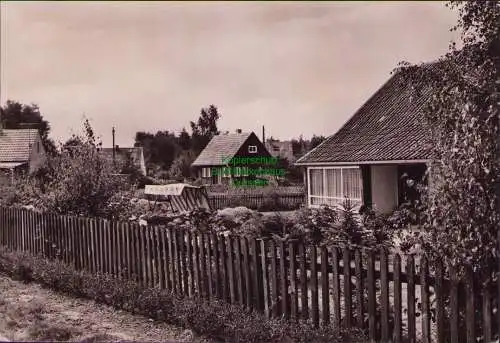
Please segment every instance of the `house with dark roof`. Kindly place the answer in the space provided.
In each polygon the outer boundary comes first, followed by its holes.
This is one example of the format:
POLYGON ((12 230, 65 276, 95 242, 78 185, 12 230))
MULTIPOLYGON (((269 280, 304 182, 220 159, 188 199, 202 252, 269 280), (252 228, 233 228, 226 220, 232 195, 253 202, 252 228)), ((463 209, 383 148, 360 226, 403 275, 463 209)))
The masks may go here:
POLYGON ((229 184, 231 180, 235 178, 244 179, 249 179, 253 178, 249 169, 254 169, 261 168, 265 166, 270 167, 267 162, 263 163, 241 164, 232 166, 227 162, 232 159, 241 159, 242 162, 244 158, 272 158, 272 156, 254 132, 246 133, 242 133, 240 129, 235 133, 227 133, 214 136, 205 148, 191 165, 194 170, 196 177, 201 179, 204 184, 229 184), (213 172, 224 169, 225 168, 229 169, 230 173, 213 172))
POLYGON ((129 161, 145 176, 147 172, 145 161, 143 149, 142 147, 120 147, 116 144, 115 148, 101 148, 100 151, 103 156, 108 162, 113 163, 120 167, 125 166, 129 161))
POLYGON ((13 183, 16 176, 22 173, 32 173, 36 171, 47 164, 47 158, 45 150, 43 146, 41 138, 37 129, 1 129, 0 134, 0 183, 13 183))
POLYGON ((407 198, 415 197, 416 193, 412 187, 412 180, 422 180, 430 158, 430 130, 424 119, 424 107, 431 94, 429 89, 418 94, 403 79, 401 73, 395 73, 337 132, 298 160, 295 165, 304 166, 304 179, 307 189, 307 206, 314 207, 322 204, 335 205, 342 202, 346 197, 356 204, 372 206, 378 212, 389 213, 407 198))

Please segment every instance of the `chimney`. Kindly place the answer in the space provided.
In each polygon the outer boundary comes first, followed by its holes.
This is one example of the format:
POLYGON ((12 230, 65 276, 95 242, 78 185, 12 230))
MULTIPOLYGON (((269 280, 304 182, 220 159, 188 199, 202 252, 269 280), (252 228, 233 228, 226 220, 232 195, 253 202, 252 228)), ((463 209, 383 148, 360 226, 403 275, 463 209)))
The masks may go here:
POLYGON ((241 129, 237 129, 236 132, 237 134, 241 134, 242 132, 242 130, 241 129))
POLYGON ((115 129, 116 128, 112 127, 112 143, 113 151, 112 149, 113 155, 113 164, 115 161, 115 148, 116 150, 115 141, 115 129))
POLYGON ((262 129, 262 143, 265 144, 265 129, 263 124, 262 129))

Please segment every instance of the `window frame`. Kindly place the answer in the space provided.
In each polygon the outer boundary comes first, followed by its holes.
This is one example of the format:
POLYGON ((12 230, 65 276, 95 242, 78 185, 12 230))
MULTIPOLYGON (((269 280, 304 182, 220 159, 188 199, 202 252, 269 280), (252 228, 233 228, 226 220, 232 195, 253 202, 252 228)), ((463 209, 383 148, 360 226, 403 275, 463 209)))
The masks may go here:
POLYGON ((318 207, 321 205, 312 204, 312 198, 321 199, 330 199, 338 201, 341 203, 345 198, 344 196, 340 197, 335 197, 323 195, 322 196, 316 195, 312 195, 311 190, 312 192, 311 182, 312 176, 311 170, 322 170, 323 189, 323 193, 327 194, 326 193, 325 189, 327 182, 327 175, 326 170, 333 169, 340 170, 340 184, 341 190, 340 194, 344 194, 344 177, 343 170, 354 169, 359 170, 360 174, 360 198, 353 198, 349 197, 347 198, 355 202, 363 203, 363 183, 362 174, 360 166, 325 166, 321 167, 307 167, 307 179, 308 191, 307 197, 308 207, 318 207))
POLYGON ((248 145, 248 153, 255 154, 258 152, 257 145, 248 145))

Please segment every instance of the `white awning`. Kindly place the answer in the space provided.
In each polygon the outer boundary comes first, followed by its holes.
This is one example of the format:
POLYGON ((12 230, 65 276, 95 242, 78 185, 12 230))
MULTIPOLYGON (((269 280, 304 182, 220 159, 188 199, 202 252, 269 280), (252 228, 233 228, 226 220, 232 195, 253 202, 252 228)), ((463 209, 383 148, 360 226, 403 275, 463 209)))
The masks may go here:
POLYGON ((0 162, 0 169, 13 169, 19 166, 26 164, 28 162, 0 162))
POLYGON ((202 187, 198 187, 187 184, 181 183, 174 183, 176 184, 160 185, 145 185, 145 194, 152 195, 164 195, 162 196, 174 195, 178 196, 182 194, 182 193, 185 188, 200 189, 202 187))

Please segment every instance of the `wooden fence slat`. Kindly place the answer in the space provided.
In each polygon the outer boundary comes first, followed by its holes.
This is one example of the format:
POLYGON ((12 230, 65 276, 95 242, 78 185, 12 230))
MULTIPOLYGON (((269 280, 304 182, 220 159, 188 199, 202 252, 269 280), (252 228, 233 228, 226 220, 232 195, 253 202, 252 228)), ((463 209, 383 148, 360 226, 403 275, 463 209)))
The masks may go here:
POLYGON ((94 217, 91 221, 90 234, 90 241, 91 243, 90 248, 91 266, 91 270, 93 274, 97 273, 97 257, 98 259, 97 242, 96 235, 97 221, 94 217))
POLYGON ((390 337, 389 328, 389 291, 388 268, 388 256, 386 251, 383 247, 380 250, 380 268, 381 274, 380 281, 381 297, 380 295, 381 321, 381 341, 385 342, 389 341, 390 337))
POLYGON ((318 294, 318 285, 317 262, 317 250, 316 246, 310 246, 311 258, 310 270, 311 276, 310 275, 311 295, 311 319, 314 326, 317 327, 319 326, 319 317, 318 294))
POLYGON ((229 235, 226 238, 226 249, 228 258, 227 259, 227 268, 229 288, 230 298, 230 303, 233 304, 236 302, 236 297, 234 277, 233 250, 233 237, 229 235))
POLYGON ((272 303, 270 291, 269 275, 268 268, 269 270, 267 255, 267 240, 262 239, 260 240, 261 252, 262 252, 261 257, 261 266, 263 281, 264 291, 263 289, 264 313, 266 318, 270 318, 271 314, 272 303))
POLYGON ((207 273, 206 270, 207 261, 206 260, 205 239, 205 235, 201 232, 200 231, 199 238, 199 257, 200 273, 201 295, 203 297, 207 297, 208 291, 207 273))
MULTIPOLYGON (((90 266, 89 259, 90 255, 89 250, 90 243, 89 241, 90 219, 86 218, 82 220, 83 224, 84 225, 82 229, 83 242, 83 268, 88 271, 90 271, 90 266)), ((60 225, 58 225, 59 227, 58 229, 59 233, 58 235, 60 240, 60 225)))
POLYGON ((163 284, 162 288, 166 289, 168 292, 171 288, 170 289, 169 276, 169 252, 167 248, 167 240, 166 229, 162 227, 159 232, 162 249, 162 270, 163 278, 162 284, 163 284))
POLYGON ((401 259, 399 254, 394 254, 393 265, 394 280, 393 284, 394 288, 394 330, 393 337, 394 343, 402 343, 402 298, 401 275, 401 259))
POLYGON ((467 265, 465 269, 465 281, 466 293, 466 327, 467 343, 475 343, 476 339, 475 332, 475 311, 474 290, 475 292, 474 277, 473 271, 471 265, 467 265))
POLYGON ((368 299, 368 313, 369 317, 368 320, 369 334, 370 342, 375 343, 377 338, 376 323, 376 290, 375 267, 374 255, 373 251, 369 250, 367 252, 367 277, 368 299))
POLYGON ((484 342, 492 342, 492 311, 491 304, 490 293, 488 289, 489 283, 490 269, 482 269, 482 285, 481 289, 482 299, 482 306, 483 334, 484 342))
MULTIPOLYGON (((497 250, 496 256, 497 264, 496 266, 497 270, 496 274, 497 282, 497 290, 496 294, 497 300, 498 298, 497 303, 500 303, 500 229, 498 229, 497 232, 497 241, 496 252, 497 250)), ((497 320, 497 329, 499 337, 500 337, 500 305, 497 305, 496 322, 497 320)))
POLYGON ((183 293, 185 296, 189 296, 189 290, 188 277, 189 279, 187 264, 187 246, 186 242, 187 238, 187 230, 181 230, 179 233, 180 237, 179 241, 180 253, 181 256, 180 259, 182 265, 181 266, 182 273, 181 274, 182 277, 183 293))
POLYGON ((269 240, 269 250, 271 254, 271 260, 270 265, 271 263, 270 276, 271 282, 270 286, 271 294, 271 316, 275 318, 278 317, 279 313, 278 311, 279 309, 278 305, 279 299, 278 279, 277 260, 277 252, 275 242, 274 240, 269 240))
POLYGON ((241 237, 236 236, 233 242, 235 253, 235 257, 234 264, 235 262, 234 270, 236 281, 236 285, 238 302, 240 305, 244 305, 244 296, 242 268, 241 244, 241 237))
MULTIPOLYGON (((262 271, 260 268, 259 250, 259 246, 256 239, 254 237, 251 241, 251 247, 252 255, 251 253, 253 274, 254 275, 253 282, 253 294, 255 298, 255 310, 262 311, 264 307, 263 302, 263 296, 262 275, 262 271)), ((265 254, 264 250, 262 253, 265 254)))
POLYGON ((180 256, 179 249, 180 251, 179 243, 179 239, 178 230, 173 229, 172 232, 173 251, 174 261, 173 259, 174 265, 174 277, 175 289, 177 293, 177 294, 182 295, 182 288, 181 265, 180 256))
POLYGON ((150 225, 145 227, 146 245, 146 259, 148 274, 148 283, 149 287, 154 287, 155 283, 154 266, 153 245, 151 234, 152 229, 150 225))
POLYGON ((161 268, 161 246, 158 233, 158 226, 152 226, 151 231, 153 246, 152 245, 153 250, 154 262, 155 284, 155 287, 162 288, 161 285, 162 284, 160 272, 161 268))
POLYGON ((193 265, 193 255, 192 240, 192 236, 190 231, 186 231, 186 243, 187 265, 187 271, 189 278, 188 287, 188 291, 185 293, 187 294, 191 297, 193 297, 195 292, 194 282, 193 265))
POLYGON ((193 232, 193 249, 194 269, 195 291, 195 292, 197 296, 201 296, 201 277, 199 259, 199 243, 198 232, 193 232))
POLYGON ((436 284, 434 288, 435 289, 436 303, 436 319, 437 341, 440 342, 445 342, 445 297, 443 283, 443 266, 442 261, 438 260, 434 261, 436 270, 436 284))
POLYGON ((227 264, 226 243, 225 238, 226 237, 222 236, 219 238, 219 242, 220 264, 221 283, 222 287, 222 300, 227 301, 229 300, 228 277, 227 274, 227 264))
POLYGON ((330 321, 330 306, 329 285, 328 262, 328 252, 326 247, 321 247, 321 290, 322 294, 321 311, 321 317, 322 317, 321 321, 323 326, 327 326, 330 321))
POLYGON ((220 263, 219 242, 219 238, 217 234, 213 232, 212 237, 212 246, 214 258, 214 275, 215 293, 216 297, 220 299, 222 298, 222 288, 221 281, 222 279, 220 269, 220 263))
POLYGON ((351 271, 350 264, 351 260, 349 248, 345 247, 343 250, 344 280, 343 278, 344 288, 344 298, 345 316, 344 320, 345 328, 349 330, 352 326, 352 298, 351 275, 351 271))
MULTIPOLYGON (((131 233, 131 226, 128 222, 124 224, 125 235, 125 239, 126 259, 127 277, 129 280, 132 279, 133 271, 132 263, 133 259, 133 243, 131 233)), ((160 239, 158 245, 160 246, 161 241, 160 239)))
POLYGON ((451 311, 450 320, 450 333, 451 343, 459 343, 459 314, 458 291, 458 282, 456 272, 454 268, 450 267, 449 271, 451 284, 450 289, 450 313, 451 311))
POLYGON ((413 255, 409 255, 407 260, 406 271, 408 279, 407 288, 407 293, 408 327, 408 335, 409 343, 416 343, 416 322, 415 299, 415 270, 414 259, 413 255))
MULTIPOLYGON (((289 244, 289 254, 290 266, 289 270, 290 274, 291 302, 291 319, 297 322, 298 316, 298 295, 297 278, 296 247, 296 243, 292 241, 289 244)), ((266 283, 264 280, 264 286, 266 283)))
POLYGON ((290 318, 289 303, 288 284, 289 284, 288 280, 287 263, 287 252, 285 248, 285 243, 282 239, 278 244, 279 249, 280 261, 279 266, 280 270, 279 275, 280 273, 280 284, 281 306, 281 313, 284 318, 288 320, 290 318))
POLYGON ((337 247, 332 247, 330 252, 331 256, 332 276, 332 287, 333 309, 333 324, 335 329, 340 330, 341 320, 341 303, 340 284, 339 261, 339 251, 337 247))
POLYGON ((306 254, 306 250, 304 244, 300 242, 299 247, 299 261, 300 275, 301 309, 301 313, 302 319, 306 320, 309 318, 308 293, 307 277, 306 254))
POLYGON ((425 256, 421 256, 420 264, 421 272, 420 270, 421 283, 420 287, 421 293, 421 306, 422 332, 422 339, 423 343, 431 343, 430 320, 430 312, 429 293, 428 276, 429 272, 427 260, 425 256))
MULTIPOLYGON (((253 308, 252 299, 252 282, 251 277, 250 254, 248 240, 245 236, 242 239, 243 260, 243 264, 245 283, 245 303, 247 310, 251 310, 253 308)), ((267 286, 267 282, 263 284, 267 286)), ((264 272, 265 270, 263 265, 264 272)), ((264 251, 266 250, 261 250, 264 251)))
POLYGON ((78 251, 79 269, 82 270, 85 268, 85 242, 84 238, 85 222, 85 218, 78 217, 76 218, 77 230, 77 235, 78 251))
MULTIPOLYGON (((208 287, 208 291, 207 298, 210 299, 215 296, 214 295, 214 288, 213 267, 214 266, 213 259, 212 240, 212 236, 208 233, 204 234, 206 238, 206 242, 207 264, 207 269, 208 287)), ((240 265, 241 267, 241 262, 240 265)))
POLYGON ((364 312, 363 307, 364 297, 363 276, 363 272, 362 257, 361 250, 358 249, 354 251, 355 265, 355 273, 356 285, 355 294, 356 304, 355 309, 356 307, 356 313, 357 327, 363 330, 364 326, 364 312))
MULTIPOLYGON (((97 242, 97 247, 99 256, 98 257, 98 270, 100 273, 104 273, 104 258, 103 254, 104 254, 103 250, 104 244, 104 236, 103 232, 104 228, 103 220, 98 218, 97 223, 97 228, 96 232, 97 242)), ((70 232, 71 236, 70 238, 72 242, 73 240, 73 235, 71 231, 70 232)))
POLYGON ((173 236, 173 232, 172 228, 169 227, 167 230, 168 251, 169 253, 169 281, 171 286, 170 289, 173 293, 176 293, 177 289, 176 290, 175 273, 175 256, 174 251, 173 236))
POLYGON ((143 283, 143 277, 142 258, 142 254, 141 241, 140 232, 142 228, 139 224, 135 223, 133 225, 133 231, 135 251, 134 269, 136 274, 135 274, 137 282, 142 285, 143 283))
POLYGON ((140 242, 140 253, 139 258, 141 269, 141 284, 147 287, 149 283, 147 269, 146 248, 145 231, 146 227, 142 226, 138 230, 140 242))

